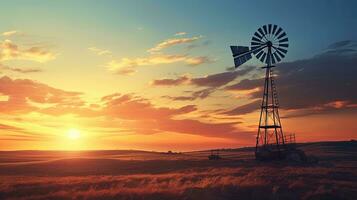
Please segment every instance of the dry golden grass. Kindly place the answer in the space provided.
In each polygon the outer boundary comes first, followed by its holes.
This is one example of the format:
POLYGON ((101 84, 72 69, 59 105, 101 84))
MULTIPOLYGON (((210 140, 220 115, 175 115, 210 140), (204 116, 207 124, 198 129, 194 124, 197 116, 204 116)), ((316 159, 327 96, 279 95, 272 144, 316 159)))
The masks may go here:
MULTIPOLYGON (((278 162, 263 163, 247 158, 239 159, 239 155, 244 153, 236 151, 237 158, 218 161, 211 161, 203 160, 204 156, 200 159, 192 153, 187 157, 192 156, 192 161, 181 155, 177 159, 157 160, 154 154, 155 160, 138 161, 105 159, 103 165, 81 166, 84 164, 102 162, 98 159, 90 158, 91 162, 79 161, 75 158, 45 162, 26 164, 6 165, 0 166, 0 199, 126 199, 143 199, 147 200, 156 199, 162 200, 169 199, 205 200, 236 199, 349 199, 357 199, 357 165, 356 150, 348 151, 332 149, 320 151, 318 147, 309 146, 304 149, 315 149, 314 151, 308 150, 310 154, 320 155, 322 160, 318 163, 301 164, 278 162), (56 165, 60 167, 55 168, 58 172, 47 169, 56 165), (85 173, 74 174, 82 167, 85 173), (17 175, 11 172, 12 168, 16 169, 17 175), (39 172, 44 170, 44 176, 39 172), (325 157, 321 156, 322 151, 325 157), (75 169, 71 172, 71 167, 75 169)), ((232 150, 225 153, 232 156, 232 150)))

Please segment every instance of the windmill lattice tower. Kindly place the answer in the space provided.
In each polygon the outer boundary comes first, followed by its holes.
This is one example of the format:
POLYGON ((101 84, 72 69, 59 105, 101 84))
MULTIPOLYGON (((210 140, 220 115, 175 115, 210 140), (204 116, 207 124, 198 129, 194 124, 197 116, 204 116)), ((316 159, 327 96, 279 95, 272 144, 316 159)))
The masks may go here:
POLYGON ((255 154, 256 158, 261 160, 268 159, 283 158, 286 154, 286 152, 290 150, 295 142, 295 135, 284 136, 279 113, 279 104, 276 86, 272 68, 277 67, 273 64, 280 62, 282 58, 284 58, 287 52, 288 44, 288 38, 286 33, 281 28, 276 25, 269 24, 261 27, 254 33, 251 43, 251 49, 246 46, 231 46, 231 50, 233 54, 235 67, 236 68, 243 64, 252 58, 252 53, 262 62, 266 64, 266 66, 262 67, 265 71, 265 77, 263 95, 261 105, 261 109, 256 143, 255 154))

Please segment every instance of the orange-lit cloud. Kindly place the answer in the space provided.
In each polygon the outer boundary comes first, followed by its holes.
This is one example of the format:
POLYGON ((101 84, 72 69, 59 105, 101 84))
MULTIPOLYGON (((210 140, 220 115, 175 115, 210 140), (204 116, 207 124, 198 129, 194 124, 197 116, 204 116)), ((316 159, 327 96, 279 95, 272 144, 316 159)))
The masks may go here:
POLYGON ((40 105, 44 106, 48 106, 61 104, 62 105, 78 103, 80 104, 84 102, 80 98, 81 93, 75 92, 70 92, 54 88, 41 83, 36 82, 28 79, 16 79, 14 80, 6 76, 0 77, 0 92, 2 96, 6 97, 6 101, 0 101, 0 106, 1 112, 6 113, 26 113, 34 111, 38 111, 42 108, 40 105), (38 104, 38 106, 35 105, 38 104))
MULTIPOLYGON (((82 93, 61 90, 27 79, 12 79, 7 76, 0 78, 0 92, 2 96, 0 103, 0 113, 12 113, 21 114, 38 113, 44 115, 51 115, 57 117, 70 114, 83 118, 94 118, 103 117, 110 124, 112 128, 119 127, 137 134, 150 134, 166 132, 171 132, 204 136, 209 137, 235 137, 239 138, 241 133, 243 138, 247 134, 235 127, 236 123, 224 123, 217 122, 213 123, 203 122, 197 119, 189 119, 186 115, 197 111, 197 105, 188 105, 175 108, 173 107, 157 106, 151 103, 150 99, 147 99, 135 94, 124 94, 116 93, 102 97, 98 106, 92 106, 81 98, 82 93)), ((98 126, 93 123, 92 127, 98 126)))
POLYGON ((197 109, 195 105, 189 105, 177 108, 157 107, 151 104, 149 100, 141 98, 140 96, 115 94, 108 96, 102 98, 105 103, 105 107, 103 109, 103 115, 128 120, 134 120, 129 123, 125 123, 121 124, 127 128, 139 129, 139 131, 147 133, 172 132, 199 135, 210 137, 245 137, 245 133, 234 127, 235 123, 207 123, 196 120, 188 119, 175 119, 175 117, 187 114, 196 111, 197 109))

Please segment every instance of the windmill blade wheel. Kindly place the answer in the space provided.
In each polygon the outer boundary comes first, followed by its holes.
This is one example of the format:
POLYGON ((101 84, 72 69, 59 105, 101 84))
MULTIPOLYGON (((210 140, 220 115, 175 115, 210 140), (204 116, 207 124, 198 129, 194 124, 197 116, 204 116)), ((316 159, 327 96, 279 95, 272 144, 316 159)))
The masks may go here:
POLYGON ((266 64, 274 64, 280 62, 284 58, 288 51, 289 44, 288 43, 288 38, 286 32, 282 28, 272 24, 268 24, 261 27, 253 34, 251 42, 251 46, 252 52, 255 56, 258 59, 262 62, 266 64))

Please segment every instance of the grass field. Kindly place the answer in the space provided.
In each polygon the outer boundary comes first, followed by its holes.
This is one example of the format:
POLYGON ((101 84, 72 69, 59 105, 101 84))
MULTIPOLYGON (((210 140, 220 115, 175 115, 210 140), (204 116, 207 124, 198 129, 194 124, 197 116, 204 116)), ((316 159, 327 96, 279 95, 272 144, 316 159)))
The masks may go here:
POLYGON ((43 151, 24 151, 0 152, 0 199, 143 199, 147 200, 156 199, 197 199, 201 200, 226 199, 349 199, 357 199, 357 142, 331 142, 309 143, 299 145, 309 157, 318 158, 318 162, 301 163, 273 162, 261 162, 254 160, 253 152, 251 148, 225 150, 220 153, 224 159, 212 161, 208 160, 209 151, 191 152, 173 154, 139 151, 97 151, 75 152, 43 151))

